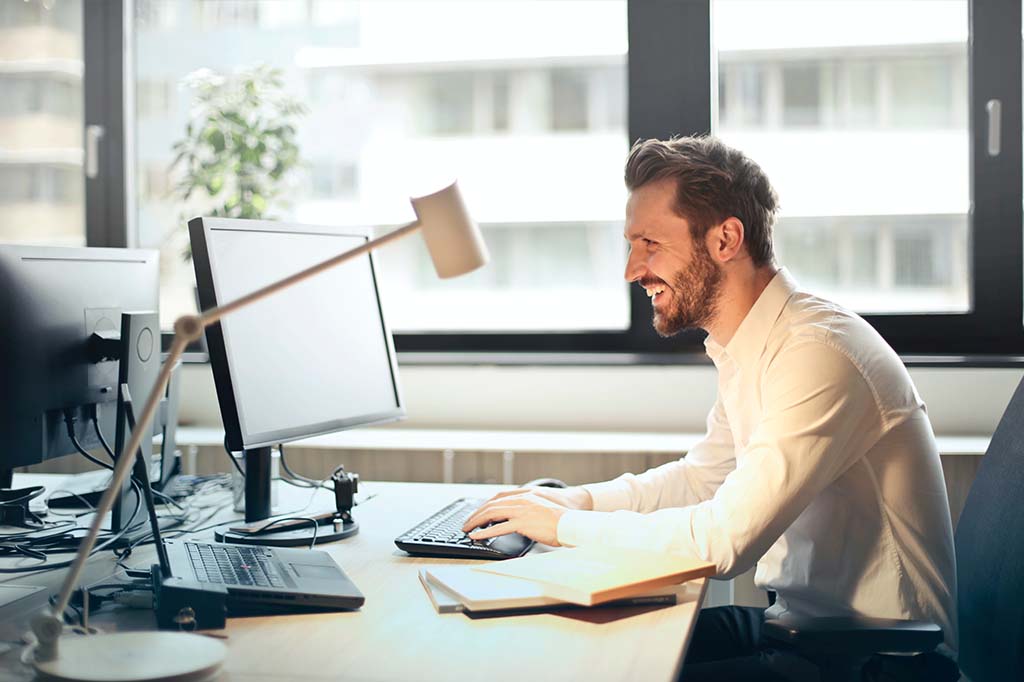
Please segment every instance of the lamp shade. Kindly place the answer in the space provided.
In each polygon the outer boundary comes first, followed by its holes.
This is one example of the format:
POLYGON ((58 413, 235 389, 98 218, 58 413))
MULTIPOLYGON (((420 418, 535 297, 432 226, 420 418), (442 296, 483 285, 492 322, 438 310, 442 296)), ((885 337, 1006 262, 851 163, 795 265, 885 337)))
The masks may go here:
POLYGON ((411 199, 421 230, 436 271, 440 278, 450 278, 468 273, 486 264, 489 259, 489 253, 478 227, 468 213, 456 182, 439 191, 422 197, 411 199))

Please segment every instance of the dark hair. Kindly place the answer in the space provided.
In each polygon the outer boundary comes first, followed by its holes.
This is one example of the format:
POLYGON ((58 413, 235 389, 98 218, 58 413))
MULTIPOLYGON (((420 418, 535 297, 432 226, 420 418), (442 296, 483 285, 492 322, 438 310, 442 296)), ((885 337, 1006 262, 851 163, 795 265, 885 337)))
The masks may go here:
POLYGON ((639 140, 632 146, 625 168, 625 185, 631 191, 652 182, 671 177, 676 181, 676 212, 690 223, 691 233, 695 240, 702 239, 709 229, 730 217, 737 217, 744 225, 744 240, 752 260, 759 266, 771 264, 774 260, 772 233, 778 206, 778 198, 767 177, 760 167, 741 152, 726 145, 713 136, 675 137, 667 141, 655 139, 639 140))

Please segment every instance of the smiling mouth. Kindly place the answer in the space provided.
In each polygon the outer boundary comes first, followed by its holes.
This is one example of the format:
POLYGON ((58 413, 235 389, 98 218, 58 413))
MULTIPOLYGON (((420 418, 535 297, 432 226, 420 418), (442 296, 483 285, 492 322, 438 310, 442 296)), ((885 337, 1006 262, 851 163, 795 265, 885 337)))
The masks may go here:
POLYGON ((660 295, 665 291, 666 287, 664 284, 657 284, 659 285, 643 286, 648 296, 652 300, 652 304, 654 304, 660 295))

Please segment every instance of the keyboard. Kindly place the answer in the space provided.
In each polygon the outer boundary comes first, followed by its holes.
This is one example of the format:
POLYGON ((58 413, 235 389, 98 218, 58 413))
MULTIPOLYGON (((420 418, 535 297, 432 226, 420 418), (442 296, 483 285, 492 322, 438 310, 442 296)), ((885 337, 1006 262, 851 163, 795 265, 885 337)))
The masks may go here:
POLYGON ((268 548, 258 547, 223 545, 206 543, 184 542, 196 577, 200 582, 242 586, 285 587, 285 583, 271 560, 274 552, 268 548))
POLYGON ((484 501, 479 499, 461 498, 440 510, 398 537, 395 542, 399 548, 411 554, 458 558, 491 559, 506 559, 523 555, 534 545, 533 541, 522 535, 515 533, 479 541, 472 540, 462 530, 462 525, 484 501))

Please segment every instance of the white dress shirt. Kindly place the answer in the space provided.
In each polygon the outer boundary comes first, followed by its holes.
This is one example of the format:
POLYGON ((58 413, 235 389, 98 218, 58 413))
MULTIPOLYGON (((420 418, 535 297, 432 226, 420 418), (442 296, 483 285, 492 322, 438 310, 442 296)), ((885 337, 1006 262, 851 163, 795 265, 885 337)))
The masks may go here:
POLYGON ((593 498, 594 511, 568 511, 562 517, 557 528, 559 543, 571 546, 594 544, 633 546, 695 555, 716 565, 719 577, 732 577, 757 564, 754 583, 779 595, 766 615, 771 618, 790 612, 814 616, 858 615, 931 620, 942 626, 947 646, 955 650, 955 565, 950 514, 938 451, 924 405, 899 357, 865 320, 834 304, 801 291, 784 268, 774 277, 724 348, 709 337, 705 348, 719 371, 718 398, 708 417, 706 437, 683 458, 638 475, 626 474, 612 481, 585 486, 593 498))

